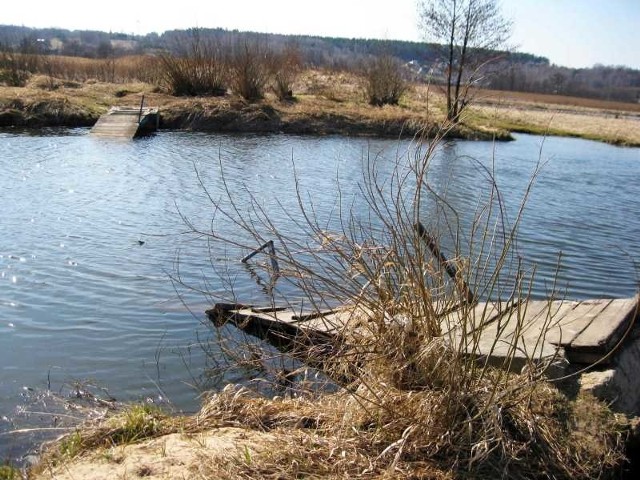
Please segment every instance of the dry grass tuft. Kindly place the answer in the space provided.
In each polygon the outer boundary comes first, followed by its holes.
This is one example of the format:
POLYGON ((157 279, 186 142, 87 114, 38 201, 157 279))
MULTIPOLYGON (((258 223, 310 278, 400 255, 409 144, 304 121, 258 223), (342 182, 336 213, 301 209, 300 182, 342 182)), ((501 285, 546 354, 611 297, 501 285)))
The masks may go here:
POLYGON ((361 385, 354 390, 310 398, 261 398, 242 388, 230 387, 206 400, 202 411, 186 428, 190 430, 233 426, 274 433, 278 439, 278 445, 248 459, 231 457, 224 468, 235 473, 228 478, 296 478, 309 475, 314 478, 445 478, 450 475, 477 478, 535 478, 541 474, 553 478, 601 478, 613 473, 622 460, 620 448, 623 437, 619 420, 594 398, 584 398, 571 402, 550 385, 541 385, 533 392, 518 387, 525 379, 515 376, 511 394, 496 401, 490 393, 491 381, 482 389, 464 396, 451 396, 440 390, 401 391, 381 382, 375 391, 361 385), (577 419, 584 418, 584 408, 600 413, 590 418, 589 424, 580 424, 577 419))
POLYGON ((625 433, 621 419, 611 414, 607 407, 592 397, 585 395, 571 402, 550 385, 541 383, 534 391, 520 387, 527 382, 522 376, 514 376, 511 392, 497 400, 490 394, 491 380, 487 379, 485 388, 464 396, 453 396, 440 389, 400 390, 380 381, 375 387, 353 384, 350 389, 328 394, 265 398, 242 387, 230 386, 204 400, 202 410, 193 417, 171 418, 148 406, 135 406, 110 418, 71 433, 51 446, 39 469, 41 476, 57 472, 87 472, 106 458, 112 459, 112 469, 144 465, 183 464, 185 469, 203 479, 278 478, 488 478, 613 478, 623 458, 620 452, 625 433))

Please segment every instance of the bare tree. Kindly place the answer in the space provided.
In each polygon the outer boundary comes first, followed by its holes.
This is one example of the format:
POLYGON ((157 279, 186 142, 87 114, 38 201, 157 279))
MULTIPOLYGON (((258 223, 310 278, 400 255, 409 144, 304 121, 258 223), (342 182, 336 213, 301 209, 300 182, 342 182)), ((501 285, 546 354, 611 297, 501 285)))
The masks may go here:
POLYGON ((418 0, 419 21, 426 40, 446 44, 445 66, 447 109, 447 118, 452 121, 457 121, 461 112, 468 103, 469 87, 478 80, 482 67, 497 58, 490 54, 497 49, 503 48, 510 35, 511 21, 502 15, 497 0, 418 0))

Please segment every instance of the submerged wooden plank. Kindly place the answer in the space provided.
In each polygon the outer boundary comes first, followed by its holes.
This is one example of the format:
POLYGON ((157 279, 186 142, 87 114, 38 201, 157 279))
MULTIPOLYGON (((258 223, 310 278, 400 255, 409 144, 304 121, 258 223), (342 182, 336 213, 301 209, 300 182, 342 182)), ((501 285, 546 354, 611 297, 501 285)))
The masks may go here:
MULTIPOLYGON (((333 361, 348 354, 341 336, 337 331, 333 330, 332 317, 336 317, 340 314, 328 310, 326 317, 315 315, 307 321, 302 322, 294 320, 294 316, 300 318, 300 312, 295 312, 291 310, 271 309, 261 311, 244 305, 238 305, 236 309, 233 304, 216 304, 213 308, 205 312, 209 318, 218 328, 228 324, 233 325, 247 334, 264 340, 279 350, 312 367, 328 372, 333 361)), ((341 383, 347 383, 352 380, 353 373, 349 370, 356 367, 355 364, 345 370, 341 370, 332 374, 332 378, 341 383)))
POLYGON ((248 334, 267 341, 274 346, 285 351, 291 351, 305 357, 304 350, 308 350, 315 345, 332 345, 334 335, 328 328, 324 328, 318 323, 311 328, 298 327, 292 319, 297 314, 290 310, 269 310, 269 313, 257 312, 251 306, 238 305, 236 309, 233 304, 218 304, 205 312, 209 319, 219 328, 228 323, 248 334))
POLYGON ((590 363, 598 361, 608 354, 623 337, 636 317, 638 305, 638 297, 627 299, 620 299, 611 301, 606 308, 599 313, 588 326, 573 339, 570 345, 566 347, 567 354, 571 361, 578 363, 590 363))

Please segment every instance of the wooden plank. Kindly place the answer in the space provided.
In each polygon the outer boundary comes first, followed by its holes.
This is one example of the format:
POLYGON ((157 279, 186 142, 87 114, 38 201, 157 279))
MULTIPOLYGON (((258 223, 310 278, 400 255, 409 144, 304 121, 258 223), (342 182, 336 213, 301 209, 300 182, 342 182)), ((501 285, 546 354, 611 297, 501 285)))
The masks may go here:
POLYGON ((333 334, 339 333, 348 323, 350 317, 338 312, 329 312, 325 315, 321 316, 314 316, 302 322, 298 323, 300 327, 306 330, 316 330, 333 334))
POLYGON ((558 346, 561 344, 561 340, 569 334, 564 333, 564 323, 570 323, 572 317, 567 316, 582 302, 574 301, 560 300, 562 301, 554 301, 551 309, 549 313, 550 317, 547 330, 545 333, 545 342, 558 346))
MULTIPOLYGON (((496 367, 513 371, 519 371, 531 362, 537 363, 543 361, 551 360, 562 355, 557 346, 545 342, 541 336, 549 324, 549 315, 555 311, 555 302, 541 301, 530 301, 516 306, 505 312, 481 331, 479 336, 475 336, 474 341, 467 353, 478 357, 496 367)), ((554 375, 564 375, 564 370, 560 369, 554 375)))
POLYGON ((448 340, 457 349, 462 349, 469 355, 485 355, 493 350, 497 341, 498 331, 503 329, 507 318, 512 315, 517 305, 501 303, 488 302, 479 304, 471 311, 467 313, 466 318, 461 319, 460 322, 466 322, 466 325, 460 326, 449 334, 448 340))
POLYGON ((606 308, 599 313, 587 327, 574 338, 566 349, 570 360, 577 363, 591 363, 599 360, 611 351, 620 340, 636 317, 638 304, 638 297, 626 299, 619 299, 611 301, 606 308))
POLYGON ((550 301, 536 301, 538 308, 530 314, 528 310, 526 317, 525 324, 520 334, 519 353, 527 358, 540 359, 554 357, 564 357, 564 353, 559 350, 559 345, 550 342, 549 336, 550 332, 556 331, 558 325, 566 315, 578 305, 578 302, 550 301))
POLYGON ((464 305, 457 309, 443 316, 440 320, 441 328, 444 334, 465 332, 470 333, 493 322, 507 311, 510 308, 504 303, 490 302, 480 303, 472 307, 464 305))
POLYGON ((500 339, 508 341, 517 331, 522 334, 526 329, 541 313, 546 306, 546 302, 530 301, 530 302, 512 305, 510 308, 504 307, 497 311, 492 311, 488 321, 480 325, 478 330, 481 335, 489 341, 493 341, 500 339))
POLYGON ((126 115, 120 114, 116 115, 110 114, 102 116, 94 126, 91 131, 91 134, 95 136, 112 137, 120 137, 133 138, 137 132, 138 126, 138 115, 126 115))
MULTIPOLYGON (((526 338, 534 339, 538 338, 541 334, 548 331, 554 327, 565 314, 576 306, 579 302, 573 302, 569 304, 561 301, 554 301, 543 300, 539 301, 531 301, 527 302, 526 308, 518 309, 516 312, 519 316, 518 320, 520 324, 518 331, 519 336, 526 338)), ((516 333, 514 327, 518 327, 517 322, 513 322, 515 325, 506 332, 512 335, 516 333)))
POLYGON ((533 359, 550 356, 556 353, 557 347, 551 347, 540 338, 543 332, 547 329, 549 322, 549 314, 552 304, 548 301, 530 301, 518 306, 505 320, 499 320, 504 323, 494 335, 499 344, 495 349, 495 355, 502 351, 509 352, 512 346, 516 346, 513 355, 524 362, 533 359))
POLYGON ((612 301, 606 299, 604 300, 592 300, 582 301, 566 312, 563 317, 559 319, 555 326, 547 334, 547 342, 564 347, 568 346, 612 301))
POLYGON ((504 313, 481 331, 477 349, 479 354, 484 355, 490 355, 498 357, 506 357, 515 347, 514 355, 525 358, 528 355, 526 346, 523 342, 523 337, 526 331, 541 318, 546 317, 545 313, 548 308, 548 302, 540 301, 529 301, 529 302, 517 305, 504 313), (519 343, 515 344, 516 336, 519 343))

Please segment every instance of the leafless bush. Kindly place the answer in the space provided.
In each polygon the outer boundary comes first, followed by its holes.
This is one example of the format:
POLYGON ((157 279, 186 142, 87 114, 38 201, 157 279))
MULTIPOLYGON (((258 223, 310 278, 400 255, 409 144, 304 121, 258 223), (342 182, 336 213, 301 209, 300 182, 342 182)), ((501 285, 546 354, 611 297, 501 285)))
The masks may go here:
MULTIPOLYGON (((227 415, 241 403, 244 412, 288 411, 279 417, 300 426, 300 418, 315 419, 315 435, 326 435, 326 442, 338 448, 350 445, 347 461, 339 468, 327 450, 314 469, 350 476, 403 472, 410 478, 428 463, 446 471, 473 472, 476 478, 533 478, 548 475, 558 478, 589 478, 607 465, 613 468, 623 458, 611 415, 601 417, 602 428, 611 428, 611 434, 587 440, 572 434, 574 406, 545 378, 551 359, 542 355, 544 328, 532 349, 523 348, 527 324, 518 307, 527 303, 533 274, 525 270, 514 248, 523 211, 539 166, 532 173, 532 182, 525 191, 515 218, 506 219, 507 208, 490 166, 470 161, 487 188, 478 199, 476 212, 458 212, 431 180, 432 164, 447 129, 443 126, 436 139, 419 143, 405 156, 397 156, 390 166, 375 158, 366 165, 359 192, 365 206, 338 204, 335 223, 319 217, 306 191, 296 182, 299 211, 283 212, 296 224, 296 234, 278 229, 271 212, 246 188, 231 187, 223 176, 223 197, 213 196, 201 185, 214 205, 215 217, 204 229, 188 223, 194 233, 232 249, 249 251, 273 238, 279 247, 267 255, 279 263, 278 273, 265 261, 266 275, 273 274, 314 313, 342 304, 344 315, 332 326, 337 332, 334 346, 320 368, 345 388, 338 393, 314 394, 285 406, 281 400, 238 401, 227 408, 215 403, 216 415, 227 415), (500 321, 500 327, 513 329, 507 346, 497 335, 493 342, 481 344, 482 332, 488 327, 488 309, 477 311, 473 299, 490 298, 495 304, 514 306, 516 313, 500 321), (436 261, 419 225, 427 219, 433 242, 441 245, 448 236, 453 238, 453 252, 447 262, 436 261), (509 367, 525 350, 523 374, 509 367), (234 228, 216 228, 218 222, 229 222, 234 228), (501 369, 488 361, 496 353, 501 369), (451 265, 456 265, 454 279, 450 279, 451 265), (564 448, 569 441, 576 445, 573 449, 564 448), (232 236, 221 235, 224 230, 234 232, 232 236), (238 199, 239 190, 249 196, 238 199)), ((250 359, 262 365, 266 356, 255 342, 227 344, 228 339, 219 334, 216 352, 225 351, 239 364, 250 359)), ((291 448, 282 454, 304 463, 309 450, 291 448)), ((238 302, 231 291, 206 293, 222 302, 238 302)), ((222 275, 223 286, 233 283, 222 275)), ((282 457, 277 465, 289 464, 282 457)))
POLYGON ((269 64, 271 57, 270 50, 263 44, 256 40, 251 41, 247 40, 243 40, 235 43, 230 50, 228 63, 230 75, 230 81, 232 90, 246 100, 251 102, 259 100, 264 97, 265 89, 269 80, 269 64))
POLYGON ((293 86, 301 67, 301 58, 298 49, 293 46, 287 46, 283 51, 272 54, 270 64, 271 70, 271 74, 273 78, 273 90, 277 97, 281 101, 288 101, 293 99, 293 86))
POLYGON ((219 45, 214 40, 202 38, 197 29, 193 29, 187 38, 183 39, 177 47, 177 53, 166 53, 161 56, 163 80, 172 94, 178 96, 194 96, 203 95, 220 96, 225 95, 227 88, 227 80, 225 74, 225 61, 219 45))
POLYGON ((394 57, 387 55, 382 55, 369 61, 364 70, 366 95, 370 104, 375 106, 392 105, 397 105, 400 99, 407 89, 408 85, 403 72, 403 67, 399 60, 394 57))

